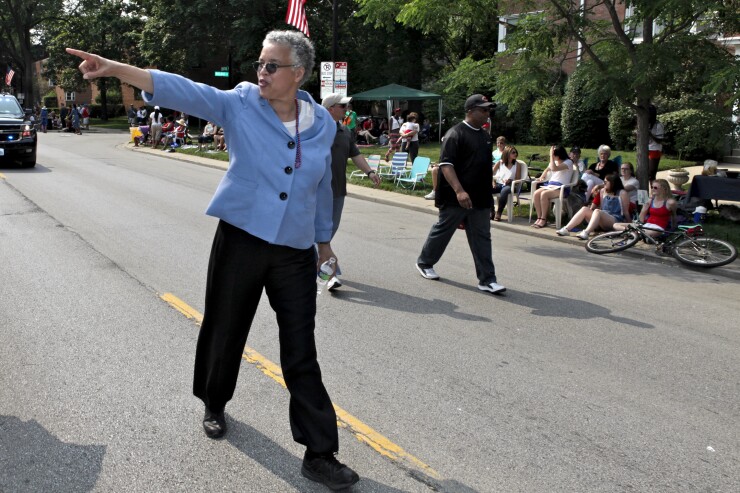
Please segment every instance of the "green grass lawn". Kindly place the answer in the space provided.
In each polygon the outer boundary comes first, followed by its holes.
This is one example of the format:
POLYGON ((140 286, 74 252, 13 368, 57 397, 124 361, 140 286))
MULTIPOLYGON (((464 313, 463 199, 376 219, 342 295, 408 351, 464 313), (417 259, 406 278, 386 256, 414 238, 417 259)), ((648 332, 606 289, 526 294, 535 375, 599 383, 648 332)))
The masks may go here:
MULTIPOLYGON (((716 211, 710 211, 703 225, 708 236, 728 240, 740 249, 740 224, 720 218, 716 211)), ((431 191, 431 173, 428 173, 424 183, 417 186, 415 190, 404 189, 394 184, 392 180, 384 179, 378 188, 391 192, 422 197, 431 191)), ((175 151, 182 154, 201 156, 222 161, 228 161, 228 152, 219 152, 212 153, 198 152, 196 148, 186 149, 179 148, 175 151)), ((428 157, 434 162, 438 162, 440 146, 437 142, 421 145, 419 155, 428 157)), ((546 156, 549 151, 546 146, 517 146, 521 156, 526 158, 533 153, 538 153, 546 156)), ((518 218, 527 218, 529 214, 529 201, 523 201, 521 205, 515 207, 514 215, 518 218)), ((364 147, 360 149, 363 155, 379 154, 383 157, 388 148, 376 146, 374 147, 364 147)), ((668 157, 664 157, 661 161, 660 170, 680 167, 679 160, 668 157)), ((369 187, 373 186, 372 181, 366 178, 348 178, 348 182, 357 185, 369 187)), ((613 155, 622 155, 624 161, 635 162, 635 152, 613 151, 613 155)), ((105 128, 120 128, 124 130, 128 128, 127 118, 121 119, 122 126, 115 126, 118 119, 110 120, 105 128)), ((590 162, 596 158, 596 149, 582 149, 582 157, 588 157, 590 162)), ((357 169, 352 162, 348 161, 347 171, 348 175, 357 169)), ((539 165, 543 167, 547 164, 543 161, 533 161, 533 166, 539 165)), ((554 222, 554 218, 550 212, 550 220, 554 222)))

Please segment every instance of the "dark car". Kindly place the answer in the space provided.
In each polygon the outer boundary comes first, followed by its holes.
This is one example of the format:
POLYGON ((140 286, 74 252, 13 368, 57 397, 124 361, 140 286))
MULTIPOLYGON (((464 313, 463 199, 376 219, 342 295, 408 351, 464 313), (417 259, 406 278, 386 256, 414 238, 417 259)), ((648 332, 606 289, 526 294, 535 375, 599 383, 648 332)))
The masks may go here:
POLYGON ((11 163, 17 163, 25 167, 34 167, 36 163, 37 139, 37 133, 34 125, 30 120, 30 111, 26 112, 12 94, 0 94, 0 163, 4 164, 11 163))

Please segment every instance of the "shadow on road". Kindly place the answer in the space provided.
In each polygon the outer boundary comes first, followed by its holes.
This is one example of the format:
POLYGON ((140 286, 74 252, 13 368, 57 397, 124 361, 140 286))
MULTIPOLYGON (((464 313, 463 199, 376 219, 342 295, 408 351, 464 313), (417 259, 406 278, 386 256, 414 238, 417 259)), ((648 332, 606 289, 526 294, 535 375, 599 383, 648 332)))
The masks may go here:
MULTIPOLYGON (((254 428, 244 423, 235 420, 227 414, 230 429, 226 440, 238 450, 259 464, 274 475, 298 491, 307 492, 327 492, 326 487, 321 484, 313 482, 303 477, 300 472, 302 460, 254 428)), ((347 464, 360 473, 361 481, 350 490, 356 493, 364 491, 396 493, 405 493, 404 491, 378 482, 363 476, 361 465, 353 464, 347 464)))
POLYGON ((81 492, 93 490, 100 474, 106 446, 100 445, 81 445, 66 443, 59 440, 34 420, 23 421, 13 416, 0 416, 0 491, 81 492))
POLYGON ((509 302, 531 309, 532 316, 559 317, 572 319, 585 320, 599 318, 603 318, 617 323, 645 329, 651 329, 656 327, 641 321, 613 315, 611 311, 599 305, 585 301, 555 295, 550 293, 530 292, 511 292, 504 299, 509 302))
POLYGON ((331 296, 344 301, 365 305, 378 305, 393 310, 409 313, 415 313, 429 315, 437 314, 450 316, 452 318, 460 320, 482 322, 491 322, 491 319, 477 315, 459 312, 458 306, 446 300, 436 299, 431 300, 379 287, 351 281, 343 280, 343 284, 352 290, 344 289, 333 292, 331 296))

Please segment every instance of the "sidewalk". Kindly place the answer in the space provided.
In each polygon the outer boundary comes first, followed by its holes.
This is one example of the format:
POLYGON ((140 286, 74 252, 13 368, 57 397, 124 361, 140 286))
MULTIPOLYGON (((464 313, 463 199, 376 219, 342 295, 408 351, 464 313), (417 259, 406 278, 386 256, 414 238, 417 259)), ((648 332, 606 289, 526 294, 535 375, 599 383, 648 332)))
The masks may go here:
MULTIPOLYGON (((434 205, 434 201, 426 200, 422 197, 409 195, 355 185, 347 184, 348 196, 353 198, 381 204, 405 208, 437 216, 438 210, 434 205)), ((562 237, 556 235, 554 225, 539 229, 531 227, 526 218, 514 218, 514 222, 508 223, 505 215, 501 222, 491 222, 493 228, 506 231, 574 245, 583 248, 583 241, 574 236, 562 237)), ((138 153, 149 154, 222 170, 227 170, 228 162, 215 160, 207 157, 193 156, 175 152, 170 153, 145 147, 135 147, 129 143, 119 145, 120 148, 126 148, 138 153)), ((658 263, 680 263, 672 257, 662 257, 657 255, 652 247, 640 244, 622 253, 658 263)), ((740 259, 730 264, 722 267, 702 271, 740 281, 740 259)), ((702 166, 686 168, 693 175, 701 173, 702 166)), ((658 178, 666 177, 668 172, 658 172, 658 178)))

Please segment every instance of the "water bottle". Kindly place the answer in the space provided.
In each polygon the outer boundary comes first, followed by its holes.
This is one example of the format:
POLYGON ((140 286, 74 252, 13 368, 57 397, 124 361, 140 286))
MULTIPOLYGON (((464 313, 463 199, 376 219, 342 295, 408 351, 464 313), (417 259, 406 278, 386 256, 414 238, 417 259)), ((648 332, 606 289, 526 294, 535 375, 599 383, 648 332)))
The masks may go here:
POLYGON ((328 260, 321 264, 317 276, 317 294, 320 294, 323 288, 333 276, 335 271, 336 258, 331 256, 328 260))

